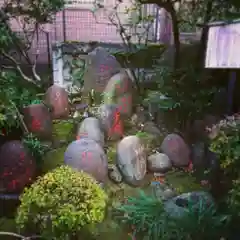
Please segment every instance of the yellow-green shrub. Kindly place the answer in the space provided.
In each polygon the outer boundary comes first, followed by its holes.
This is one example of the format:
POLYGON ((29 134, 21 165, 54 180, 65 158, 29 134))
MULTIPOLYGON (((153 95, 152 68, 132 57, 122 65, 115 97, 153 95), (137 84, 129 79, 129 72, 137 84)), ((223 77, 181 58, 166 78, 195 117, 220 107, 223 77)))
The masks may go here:
POLYGON ((39 231, 42 236, 48 239, 62 239, 67 240, 80 233, 86 227, 103 220, 105 211, 107 196, 94 179, 85 173, 74 170, 66 166, 61 166, 39 178, 31 187, 25 190, 20 199, 21 203, 17 213, 16 222, 20 229, 24 229, 32 226, 36 226, 36 230, 39 231))

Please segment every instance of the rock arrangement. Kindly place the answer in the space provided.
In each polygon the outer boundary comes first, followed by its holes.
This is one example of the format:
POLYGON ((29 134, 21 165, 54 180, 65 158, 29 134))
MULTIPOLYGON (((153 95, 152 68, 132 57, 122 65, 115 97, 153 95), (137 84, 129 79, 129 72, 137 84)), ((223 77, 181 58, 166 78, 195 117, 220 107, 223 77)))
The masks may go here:
MULTIPOLYGON (((114 113, 118 107, 113 104, 102 104, 99 107, 95 117, 87 117, 79 124, 77 133, 76 134, 76 140, 69 145, 65 153, 65 163, 73 167, 87 172, 97 179, 100 182, 105 183, 108 176, 116 183, 119 183, 123 181, 132 186, 136 187, 141 186, 145 177, 148 172, 165 174, 173 168, 171 167, 180 167, 187 166, 190 161, 190 149, 188 146, 180 136, 176 134, 170 134, 166 136, 158 147, 159 151, 152 152, 149 154, 143 141, 142 138, 137 135, 121 136, 115 136, 114 141, 117 141, 116 146, 116 155, 113 163, 109 164, 105 150, 106 140, 109 139, 109 131, 113 128, 114 122, 114 113)), ((160 136, 161 132, 153 122, 147 121, 144 130, 156 138, 160 136)))

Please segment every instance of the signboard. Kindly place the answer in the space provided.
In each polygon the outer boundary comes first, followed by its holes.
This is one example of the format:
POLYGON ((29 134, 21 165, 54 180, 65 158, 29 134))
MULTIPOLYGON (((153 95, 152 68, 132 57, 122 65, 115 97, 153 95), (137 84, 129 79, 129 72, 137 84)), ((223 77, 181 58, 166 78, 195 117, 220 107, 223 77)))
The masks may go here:
POLYGON ((206 68, 240 68, 240 21, 236 21, 230 24, 226 24, 218 23, 209 25, 208 39, 206 52, 205 65, 206 68))

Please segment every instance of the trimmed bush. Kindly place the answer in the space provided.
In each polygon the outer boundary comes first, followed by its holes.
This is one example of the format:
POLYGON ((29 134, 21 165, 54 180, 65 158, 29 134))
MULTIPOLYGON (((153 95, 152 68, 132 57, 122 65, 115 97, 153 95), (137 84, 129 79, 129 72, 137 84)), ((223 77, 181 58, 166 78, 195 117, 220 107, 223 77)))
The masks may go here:
POLYGON ((62 239, 66 240, 71 239, 81 233, 82 231, 96 223, 101 222, 104 218, 107 196, 94 179, 86 173, 77 171, 66 166, 61 166, 39 178, 31 187, 25 190, 20 199, 21 203, 17 213, 16 222, 19 228, 22 229, 28 230, 34 226, 40 235, 48 239, 62 239))

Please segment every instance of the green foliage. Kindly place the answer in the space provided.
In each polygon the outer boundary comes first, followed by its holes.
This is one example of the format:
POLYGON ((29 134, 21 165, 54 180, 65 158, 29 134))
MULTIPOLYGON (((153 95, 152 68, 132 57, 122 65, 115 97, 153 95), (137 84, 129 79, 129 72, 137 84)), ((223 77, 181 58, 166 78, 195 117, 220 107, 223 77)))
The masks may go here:
POLYGON ((156 68, 156 74, 154 77, 158 84, 158 90, 152 91, 148 91, 147 96, 142 103, 147 106, 152 104, 157 107, 157 111, 158 110, 173 114, 175 118, 179 128, 183 128, 187 123, 187 122, 200 117, 211 108, 212 101, 211 101, 217 89, 209 84, 210 80, 210 76, 203 72, 196 74, 196 70, 192 67, 188 65, 188 68, 183 68, 173 72, 169 68, 165 67, 156 68), (170 112, 171 109, 174 112, 170 112))
POLYGON ((16 106, 20 109, 24 106, 30 104, 33 99, 36 99, 36 95, 37 91, 32 87, 25 84, 23 84, 21 77, 20 77, 13 71, 2 71, 0 74, 0 126, 5 128, 6 130, 10 128, 19 124, 19 117, 17 114, 16 110, 16 106))
POLYGON ((200 240, 204 239, 211 240, 218 240, 222 237, 223 231, 227 225, 229 220, 228 216, 219 214, 213 205, 208 206, 200 201, 197 205, 189 201, 189 205, 186 209, 184 216, 177 218, 171 216, 164 211, 164 203, 153 196, 146 196, 142 191, 139 197, 135 198, 128 198, 126 203, 116 209, 119 215, 116 217, 122 224, 135 227, 133 234, 141 239, 158 240, 158 239, 165 240, 179 239, 180 240, 200 240))
POLYGON ((240 188, 240 175, 239 171, 240 163, 240 125, 239 116, 231 116, 221 121, 210 129, 212 137, 210 141, 210 149, 217 154, 218 158, 220 162, 220 167, 223 174, 222 182, 228 187, 228 193, 226 197, 226 201, 228 209, 233 216, 239 218, 235 221, 239 221, 240 201, 240 196, 239 192, 240 188))
POLYGON ((54 14, 60 11, 64 7, 65 1, 61 0, 33 0, 35 1, 28 0, 24 0, 22 3, 24 4, 19 4, 19 2, 15 0, 11 0, 11 4, 16 4, 17 8, 13 8, 9 3, 6 8, 7 12, 15 16, 18 15, 24 15, 24 20, 28 22, 32 22, 35 21, 39 23, 37 24, 43 24, 49 22, 53 19, 54 14))
POLYGON ((160 57, 166 49, 164 45, 160 44, 156 44, 142 45, 138 44, 140 45, 134 45, 134 47, 129 51, 115 51, 111 53, 116 57, 116 58, 123 66, 128 65, 135 68, 151 68, 160 57), (148 59, 148 61, 145 60, 148 59))
POLYGON ((235 180, 237 176, 238 178, 239 173, 240 161, 240 127, 239 120, 234 117, 232 117, 221 121, 211 129, 213 137, 212 136, 211 142, 210 149, 217 154, 217 155, 219 159, 221 168, 226 176, 230 177, 235 180))
POLYGON ((85 227, 90 227, 94 224, 102 221, 104 217, 107 197, 105 193, 93 178, 87 174, 70 168, 66 166, 61 166, 41 177, 27 189, 24 192, 21 196, 21 204, 17 213, 16 222, 19 228, 23 229, 29 226, 36 226, 41 235, 47 239, 69 240, 81 232, 85 227))
POLYGON ((46 153, 46 152, 50 150, 50 148, 42 143, 38 138, 31 133, 29 134, 23 138, 23 143, 27 148, 30 152, 36 161, 39 167, 40 165, 41 167, 41 162, 43 157, 46 153))
POLYGON ((83 87, 84 81, 83 77, 86 69, 86 64, 85 60, 80 58, 81 57, 75 56, 77 57, 73 57, 69 64, 70 66, 70 72, 72 79, 73 82, 72 83, 78 87, 81 88, 83 87))
POLYGON ((238 221, 239 220, 240 214, 240 180, 238 177, 238 179, 233 181, 233 183, 232 187, 229 192, 227 198, 227 204, 229 208, 229 209, 233 215, 238 217, 238 221))
POLYGON ((163 203, 156 198, 152 196, 150 197, 146 195, 143 191, 140 191, 139 197, 127 197, 127 203, 120 206, 116 208, 117 215, 116 219, 122 223, 127 226, 133 226, 134 230, 133 234, 135 235, 138 233, 146 234, 150 239, 156 239, 163 236, 160 232, 164 233, 163 232, 164 228, 167 223, 163 217, 164 212, 163 203))

